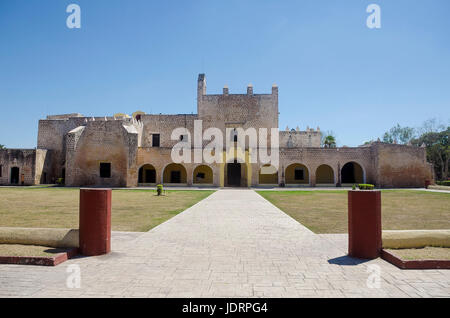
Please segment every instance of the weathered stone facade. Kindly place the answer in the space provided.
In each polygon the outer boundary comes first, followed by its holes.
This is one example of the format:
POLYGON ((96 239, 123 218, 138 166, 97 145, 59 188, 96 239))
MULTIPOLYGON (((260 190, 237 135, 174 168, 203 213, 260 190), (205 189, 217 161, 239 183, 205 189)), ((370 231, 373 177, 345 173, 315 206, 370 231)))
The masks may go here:
POLYGON ((67 186, 90 186, 131 187, 141 185, 169 184, 201 186, 334 186, 358 183, 372 183, 379 187, 423 187, 426 180, 433 180, 432 166, 426 162, 425 148, 376 142, 360 147, 347 147, 327 149, 320 147, 321 129, 288 129, 279 132, 278 140, 271 141, 271 128, 278 128, 278 87, 274 84, 271 94, 254 94, 252 85, 247 86, 247 94, 230 94, 228 88, 223 88, 223 94, 207 95, 205 74, 200 74, 197 84, 197 114, 161 115, 147 114, 139 111, 130 116, 119 114, 112 117, 85 117, 79 114, 55 115, 39 121, 38 142, 37 149, 25 150, 0 150, 0 184, 32 184, 53 183, 61 177, 67 186), (190 144, 194 151, 203 149, 207 144, 222 145, 224 153, 220 155, 222 162, 173 163, 171 157, 172 148, 181 141, 190 144), (253 127, 257 133, 260 128, 267 128, 268 142, 260 146, 270 148, 273 142, 279 141, 279 167, 264 165, 259 160, 257 152, 248 145, 253 127), (221 131, 223 140, 205 137, 212 128, 221 131), (235 152, 230 157, 225 155, 227 144, 231 144, 235 152), (200 126, 200 136, 196 135, 194 128, 200 126), (185 128, 185 133, 174 133, 180 128, 185 128), (237 133, 241 129, 249 135, 244 136, 237 133))

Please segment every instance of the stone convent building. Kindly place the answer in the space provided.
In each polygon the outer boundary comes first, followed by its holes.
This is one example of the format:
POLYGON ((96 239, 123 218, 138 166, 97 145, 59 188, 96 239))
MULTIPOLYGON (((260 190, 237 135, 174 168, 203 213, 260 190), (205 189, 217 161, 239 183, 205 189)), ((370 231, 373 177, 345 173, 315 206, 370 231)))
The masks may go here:
POLYGON ((119 114, 109 117, 86 117, 79 114, 55 115, 39 121, 37 149, 0 149, 0 185, 30 185, 54 183, 63 180, 66 186, 122 187, 150 186, 160 183, 167 185, 208 186, 220 187, 287 186, 338 186, 359 183, 371 183, 379 187, 423 187, 426 180, 433 180, 432 166, 426 162, 425 148, 376 142, 360 147, 322 148, 320 129, 288 129, 279 132, 279 168, 249 161, 251 153, 247 147, 233 152, 243 160, 232 159, 227 162, 210 164, 202 163, 173 163, 171 159, 171 149, 180 140, 172 140, 171 135, 174 128, 183 127, 189 129, 190 135, 181 135, 179 139, 192 144, 194 120, 202 120, 203 131, 211 127, 219 128, 223 133, 225 147, 227 137, 236 139, 236 135, 227 136, 225 132, 239 128, 278 128, 278 87, 274 85, 270 94, 254 94, 252 85, 248 85, 246 94, 233 94, 225 87, 222 94, 207 94, 205 74, 199 74, 197 86, 197 114, 157 115, 138 111, 131 116, 119 114))

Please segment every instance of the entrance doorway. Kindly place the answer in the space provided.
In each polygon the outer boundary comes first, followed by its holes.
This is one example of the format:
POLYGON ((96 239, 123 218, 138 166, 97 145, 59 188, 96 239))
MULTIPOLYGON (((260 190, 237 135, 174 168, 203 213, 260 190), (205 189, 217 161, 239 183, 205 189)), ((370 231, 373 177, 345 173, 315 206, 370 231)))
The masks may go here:
POLYGON ((227 185, 230 186, 237 187, 241 186, 241 164, 236 162, 232 163, 228 163, 227 166, 227 185))
POLYGON ((11 170, 11 176, 10 178, 11 184, 18 184, 19 182, 19 168, 17 167, 12 167, 11 170))

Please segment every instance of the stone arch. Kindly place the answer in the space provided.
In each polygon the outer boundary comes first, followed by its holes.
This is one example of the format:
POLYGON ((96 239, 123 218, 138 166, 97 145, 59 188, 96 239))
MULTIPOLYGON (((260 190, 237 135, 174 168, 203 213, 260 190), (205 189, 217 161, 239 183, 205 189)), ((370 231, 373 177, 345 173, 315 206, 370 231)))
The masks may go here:
POLYGON ((267 164, 262 166, 259 170, 258 177, 258 183, 261 184, 278 184, 278 170, 273 166, 269 164, 267 164))
POLYGON ((310 179, 309 170, 306 165, 299 163, 291 163, 285 170, 285 181, 286 185, 293 184, 302 185, 306 185, 310 184, 310 179))
POLYGON ((162 180, 163 183, 184 184, 188 183, 187 182, 187 172, 185 167, 181 164, 174 163, 170 163, 163 169, 162 180))
POLYGON ((334 184, 335 182, 334 172, 332 167, 326 164, 323 164, 316 168, 316 185, 319 184, 334 184))
POLYGON ((206 165, 199 165, 194 169, 193 174, 193 184, 213 184, 213 172, 212 168, 206 165))
POLYGON ((156 183, 156 170, 154 166, 150 164, 145 164, 139 169, 138 174, 138 183, 141 184, 152 184, 156 183))
POLYGON ((365 181, 365 173, 363 167, 359 163, 352 161, 350 161, 343 165, 341 171, 341 183, 344 184, 353 184, 364 183, 365 181))

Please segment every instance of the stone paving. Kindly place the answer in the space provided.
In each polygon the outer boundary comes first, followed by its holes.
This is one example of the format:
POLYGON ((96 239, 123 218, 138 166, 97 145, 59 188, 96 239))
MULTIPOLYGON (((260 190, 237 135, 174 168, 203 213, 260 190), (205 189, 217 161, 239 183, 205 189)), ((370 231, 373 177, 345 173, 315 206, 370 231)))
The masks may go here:
POLYGON ((346 257, 347 235, 316 235, 288 216, 252 190, 220 190, 175 217, 146 233, 113 233, 112 254, 96 257, 81 257, 70 260, 56 267, 0 265, 0 297, 450 297, 450 270, 401 270, 380 259, 367 262, 346 257), (68 288, 65 283, 71 273, 65 272, 71 264, 79 264, 81 271, 81 288, 68 288), (367 282, 371 274, 367 269, 373 269, 372 265, 378 265, 381 272, 380 288, 369 288, 367 282))

